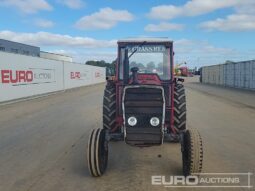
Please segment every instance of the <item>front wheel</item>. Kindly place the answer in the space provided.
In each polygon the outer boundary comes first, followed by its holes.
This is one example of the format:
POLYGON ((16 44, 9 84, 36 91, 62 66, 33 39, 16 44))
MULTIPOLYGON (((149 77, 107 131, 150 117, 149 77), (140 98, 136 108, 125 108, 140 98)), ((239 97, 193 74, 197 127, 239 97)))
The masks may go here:
POLYGON ((108 143, 106 139, 106 134, 105 129, 94 129, 91 133, 88 143, 87 154, 87 158, 88 166, 90 173, 93 177, 98 177, 104 174, 105 171, 107 166, 108 160, 108 143))
POLYGON ((202 171, 203 153, 202 140, 200 135, 198 131, 194 129, 189 129, 182 133, 182 142, 181 140, 182 148, 182 154, 183 168, 183 172, 184 176, 194 175, 198 175, 202 171))

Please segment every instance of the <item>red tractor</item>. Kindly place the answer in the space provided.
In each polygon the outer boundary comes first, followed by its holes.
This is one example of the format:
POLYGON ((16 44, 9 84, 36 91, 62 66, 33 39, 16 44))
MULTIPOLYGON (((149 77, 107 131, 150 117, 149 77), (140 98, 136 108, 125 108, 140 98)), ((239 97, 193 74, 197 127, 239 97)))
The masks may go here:
POLYGON ((118 55, 115 76, 108 78, 106 87, 104 91, 103 108, 103 128, 93 130, 88 141, 87 159, 88 163, 88 167, 92 176, 97 177, 103 175, 107 167, 108 155, 108 145, 109 141, 124 141, 129 145, 140 147, 144 147, 160 145, 166 142, 180 142, 181 146, 183 165, 183 172, 184 176, 199 174, 202 169, 203 152, 201 136, 196 129, 186 129, 186 102, 184 86, 182 85, 183 80, 174 77, 173 56, 174 58, 173 46, 173 42, 163 38, 155 39, 130 39, 118 41, 118 55))

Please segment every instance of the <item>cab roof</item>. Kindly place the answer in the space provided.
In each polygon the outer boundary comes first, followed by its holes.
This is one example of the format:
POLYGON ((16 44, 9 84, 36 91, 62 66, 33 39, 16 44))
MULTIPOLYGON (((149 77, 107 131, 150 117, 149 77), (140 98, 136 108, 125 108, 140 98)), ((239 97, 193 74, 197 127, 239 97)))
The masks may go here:
POLYGON ((151 43, 158 43, 156 42, 163 43, 172 43, 173 41, 168 38, 129 38, 127 39, 122 39, 118 40, 118 43, 140 43, 144 42, 151 43))

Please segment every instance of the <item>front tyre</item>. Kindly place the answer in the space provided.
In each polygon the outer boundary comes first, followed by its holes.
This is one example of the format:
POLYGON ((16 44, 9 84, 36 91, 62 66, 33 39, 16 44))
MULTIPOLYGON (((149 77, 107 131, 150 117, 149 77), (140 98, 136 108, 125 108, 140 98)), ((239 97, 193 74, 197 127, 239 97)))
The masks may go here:
POLYGON ((197 175, 202 172, 203 152, 202 141, 201 137, 199 133, 196 129, 189 129, 182 133, 182 142, 181 140, 182 147, 182 151, 183 171, 183 175, 186 176, 193 175, 197 175))
POLYGON ((91 133, 88 143, 87 154, 87 160, 88 166, 91 176, 96 177, 103 175, 107 167, 108 159, 108 143, 106 140, 106 133, 104 129, 94 129, 91 133))

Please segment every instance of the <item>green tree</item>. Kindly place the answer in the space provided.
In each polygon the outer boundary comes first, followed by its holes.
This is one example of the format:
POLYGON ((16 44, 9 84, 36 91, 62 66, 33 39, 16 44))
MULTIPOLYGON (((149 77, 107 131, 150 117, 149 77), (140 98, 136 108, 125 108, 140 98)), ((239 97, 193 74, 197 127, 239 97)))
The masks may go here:
POLYGON ((149 62, 147 65, 147 69, 150 71, 153 71, 151 70, 155 69, 155 63, 153 62, 149 62))
POLYGON ((115 70, 116 60, 112 61, 112 63, 108 63, 103 60, 99 61, 90 60, 88 61, 84 64, 89 65, 100 67, 106 67, 106 74, 107 76, 111 76, 115 74, 115 70))

